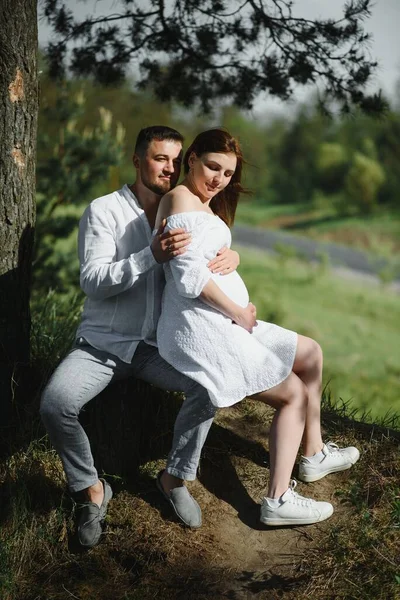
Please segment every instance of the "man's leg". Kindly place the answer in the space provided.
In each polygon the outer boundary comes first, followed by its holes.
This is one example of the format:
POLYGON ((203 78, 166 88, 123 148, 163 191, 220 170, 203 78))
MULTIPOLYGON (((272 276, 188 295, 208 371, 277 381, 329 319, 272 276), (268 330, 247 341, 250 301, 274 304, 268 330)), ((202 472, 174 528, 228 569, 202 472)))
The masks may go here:
MULTIPOLYGON (((116 371, 123 369, 123 364, 115 357, 104 352, 99 351, 88 345, 83 345, 73 349, 57 368, 48 383, 42 395, 40 410, 41 416, 51 441, 62 460, 70 491, 75 492, 88 490, 88 499, 100 505, 103 498, 103 487, 100 482, 95 468, 88 438, 78 419, 79 414, 84 405, 100 393, 116 375, 116 371)), ((125 365, 128 370, 130 365, 125 365)))
POLYGON ((91 547, 97 544, 102 532, 102 524, 106 515, 108 503, 112 496, 112 490, 107 482, 99 479, 95 468, 88 438, 78 419, 79 414, 84 405, 97 395, 115 378, 127 375, 130 367, 112 355, 97 350, 86 344, 72 350, 55 371, 43 393, 40 410, 42 418, 51 440, 62 460, 69 487, 72 492, 83 491, 86 500, 82 505, 77 530, 80 543, 85 547, 91 547))
POLYGON ((195 480, 202 448, 216 412, 216 408, 212 404, 209 398, 208 392, 194 381, 181 374, 161 358, 156 348, 141 343, 136 351, 132 364, 135 376, 151 383, 162 389, 173 391, 182 391, 185 395, 185 399, 175 422, 172 449, 169 455, 166 469, 157 477, 157 486, 169 502, 176 514, 183 523, 190 527, 200 527, 202 520, 200 507, 184 485, 183 480, 195 480))
POLYGON ((138 347, 132 361, 133 375, 138 378, 146 381, 162 389, 170 391, 180 391, 184 393, 185 399, 175 422, 172 449, 169 455, 167 465, 167 472, 182 480, 195 480, 202 448, 217 410, 210 400, 207 390, 189 378, 180 373, 160 357, 157 349, 142 342, 138 347))

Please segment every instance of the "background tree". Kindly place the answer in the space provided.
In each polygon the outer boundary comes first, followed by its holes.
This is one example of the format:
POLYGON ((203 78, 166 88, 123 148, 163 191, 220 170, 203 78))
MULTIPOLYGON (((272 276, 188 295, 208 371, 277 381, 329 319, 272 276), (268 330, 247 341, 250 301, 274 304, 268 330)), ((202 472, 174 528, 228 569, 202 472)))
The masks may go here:
POLYGON ((0 387, 2 396, 3 416, 19 380, 17 368, 29 360, 29 333, 30 325, 29 302, 29 289, 35 213, 35 156, 38 101, 37 86, 37 13, 36 0, 3 0, 0 4, 0 103, 1 107, 0 130, 1 149, 0 158, 0 246, 1 250, 0 269, 0 387))
POLYGON ((321 143, 316 149, 315 159, 315 163, 318 187, 326 194, 330 195, 338 193, 343 189, 344 183, 344 179, 348 171, 349 157, 346 147, 335 141, 321 143))
MULTIPOLYGON (((122 0, 119 14, 77 22, 67 4, 59 0, 43 0, 43 10, 59 40, 49 45, 47 54, 52 75, 59 76, 68 73, 94 77, 98 82, 110 84, 121 81, 132 61, 136 63, 139 88, 152 89, 161 101, 175 100, 186 106, 197 104, 207 111, 218 102, 229 102, 248 109, 260 92, 266 92, 285 100, 290 97, 295 86, 320 83, 327 96, 335 100, 345 112, 354 104, 369 112, 380 111, 385 104, 379 96, 366 94, 364 90, 376 66, 367 53, 369 36, 361 25, 370 12, 371 0, 350 0, 344 7, 343 18, 339 20, 311 20, 295 17, 292 12, 292 3, 287 0, 249 0, 226 2, 219 0, 175 0, 167 3, 157 0, 146 6, 134 0, 122 0)), ((2 388, 10 397, 15 364, 26 362, 29 354, 29 293, 34 221, 34 172, 37 105, 37 0, 3 0, 0 5, 0 79, 3 110, 0 129, 2 139, 1 166, 1 248, 0 323, 2 388)))
POLYGON ((350 0, 344 4, 342 19, 307 19, 294 16, 292 0, 195 0, 154 0, 144 5, 140 0, 125 0, 115 5, 118 13, 77 21, 67 3, 60 0, 44 0, 44 13, 58 37, 58 42, 49 44, 47 55, 52 76, 64 76, 67 67, 76 75, 93 75, 98 82, 115 84, 123 79, 129 64, 134 59, 138 68, 139 88, 151 88, 161 101, 174 99, 187 107, 197 102, 207 111, 219 100, 232 102, 239 107, 250 108, 260 92, 266 92, 283 100, 290 98, 295 86, 320 83, 326 96, 337 101, 345 112, 354 104, 370 112, 383 109, 383 100, 377 95, 367 95, 364 90, 376 66, 368 54, 369 34, 363 31, 363 20, 370 15, 371 0, 350 0))
POLYGON ((277 190, 277 198, 282 202, 289 202, 302 203, 310 201, 315 184, 316 176, 314 165, 319 141, 326 135, 326 124, 323 117, 315 111, 314 107, 309 108, 303 107, 297 115, 295 120, 288 126, 277 153, 276 160, 280 168, 276 169, 273 184, 277 190))
POLYGON ((353 160, 345 181, 346 190, 350 203, 351 208, 354 208, 362 214, 368 214, 374 211, 377 206, 377 195, 378 191, 385 179, 384 171, 377 161, 356 151, 353 160))
MULTIPOLYGON (((56 289, 60 292, 66 292, 75 287, 79 277, 79 265, 77 260, 75 242, 70 249, 64 242, 76 231, 79 218, 98 183, 112 180, 115 167, 119 166, 123 160, 125 130, 119 122, 113 127, 113 116, 110 110, 100 106, 93 110, 96 121, 96 126, 88 126, 84 120, 88 111, 84 91, 70 82, 65 82, 61 90, 57 89, 53 98, 42 96, 41 120, 38 137, 37 192, 37 218, 34 254, 33 287, 36 294, 45 296, 49 288, 56 289)), ((114 188, 119 186, 119 177, 114 183, 114 188)))

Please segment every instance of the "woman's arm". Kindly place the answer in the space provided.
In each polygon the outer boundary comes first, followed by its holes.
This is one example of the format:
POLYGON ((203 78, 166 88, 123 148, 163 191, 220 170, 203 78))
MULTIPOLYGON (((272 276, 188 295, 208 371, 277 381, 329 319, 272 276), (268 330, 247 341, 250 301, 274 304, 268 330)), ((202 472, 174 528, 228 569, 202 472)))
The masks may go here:
POLYGON ((219 287, 214 281, 210 279, 203 288, 199 296, 202 301, 227 316, 234 322, 250 332, 256 325, 256 307, 250 302, 245 309, 231 300, 219 287))
POLYGON ((210 222, 200 210, 197 215, 190 214, 190 221, 184 213, 172 216, 166 226, 166 230, 175 227, 189 227, 192 239, 184 254, 175 257, 169 264, 178 294, 188 298, 199 298, 205 303, 227 316, 240 326, 251 332, 256 323, 255 308, 251 303, 244 308, 231 300, 212 279, 212 275, 204 256, 204 249, 207 245, 210 222))
MULTIPOLYGON (((198 198, 192 194, 183 186, 179 186, 172 190, 162 197, 157 213, 156 222, 156 227, 159 227, 162 222, 164 222, 167 217, 177 213, 195 210, 199 210, 200 204, 198 198)), ((236 270, 240 263, 240 258, 238 253, 225 246, 218 251, 216 257, 208 263, 207 267, 215 274, 227 275, 236 270)), ((174 244, 174 250, 180 248, 180 245, 174 244)), ((174 256, 176 256, 180 253, 175 253, 174 256)))
POLYGON ((182 213, 194 210, 195 211, 199 211, 202 209, 202 205, 201 201, 183 186, 178 186, 163 196, 160 201, 157 212, 155 224, 155 227, 158 228, 162 222, 170 216, 177 213, 182 213))

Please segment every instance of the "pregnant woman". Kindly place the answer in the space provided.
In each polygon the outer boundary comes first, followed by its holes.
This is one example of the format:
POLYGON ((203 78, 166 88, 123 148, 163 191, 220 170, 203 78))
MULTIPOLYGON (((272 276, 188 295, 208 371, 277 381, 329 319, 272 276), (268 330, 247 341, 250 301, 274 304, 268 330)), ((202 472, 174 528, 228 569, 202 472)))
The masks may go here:
POLYGON ((324 520, 332 515, 333 507, 329 502, 318 502, 300 495, 294 491, 297 482, 290 479, 299 447, 303 443, 303 455, 299 468, 299 478, 305 481, 315 481, 332 472, 347 469, 358 460, 359 452, 355 447, 339 449, 335 444, 323 444, 320 426, 320 404, 322 369, 322 351, 315 341, 273 324, 256 319, 256 308, 250 302, 245 284, 236 271, 224 276, 212 273, 206 266, 222 246, 231 247, 230 230, 241 191, 242 153, 238 142, 226 130, 212 129, 198 135, 186 153, 184 160, 185 180, 162 198, 157 215, 156 228, 166 219, 166 230, 182 227, 191 233, 192 241, 185 253, 164 264, 166 280, 162 311, 157 332, 160 355, 178 370, 199 383, 208 390, 211 401, 218 407, 232 406, 248 395, 269 405, 276 410, 270 430, 269 448, 270 456, 270 477, 268 491, 261 505, 261 522, 273 526, 308 524, 324 520))

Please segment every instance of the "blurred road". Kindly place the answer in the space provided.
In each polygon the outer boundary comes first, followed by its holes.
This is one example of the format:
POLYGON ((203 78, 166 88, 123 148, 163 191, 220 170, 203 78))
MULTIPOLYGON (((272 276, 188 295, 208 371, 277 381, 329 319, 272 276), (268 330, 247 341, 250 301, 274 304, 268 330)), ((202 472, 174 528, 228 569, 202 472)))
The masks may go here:
MULTIPOLYGON (((391 268, 387 259, 374 256, 363 251, 346 247, 338 244, 332 243, 319 242, 308 238, 295 236, 279 230, 268 230, 239 225, 235 225, 232 232, 233 242, 243 246, 257 248, 261 250, 273 252, 288 249, 288 254, 292 251, 294 255, 301 256, 311 261, 328 260, 330 266, 341 274, 359 277, 364 275, 364 280, 379 281, 379 273, 391 268)), ((400 289, 400 266, 398 266, 393 278, 392 287, 400 289)))

